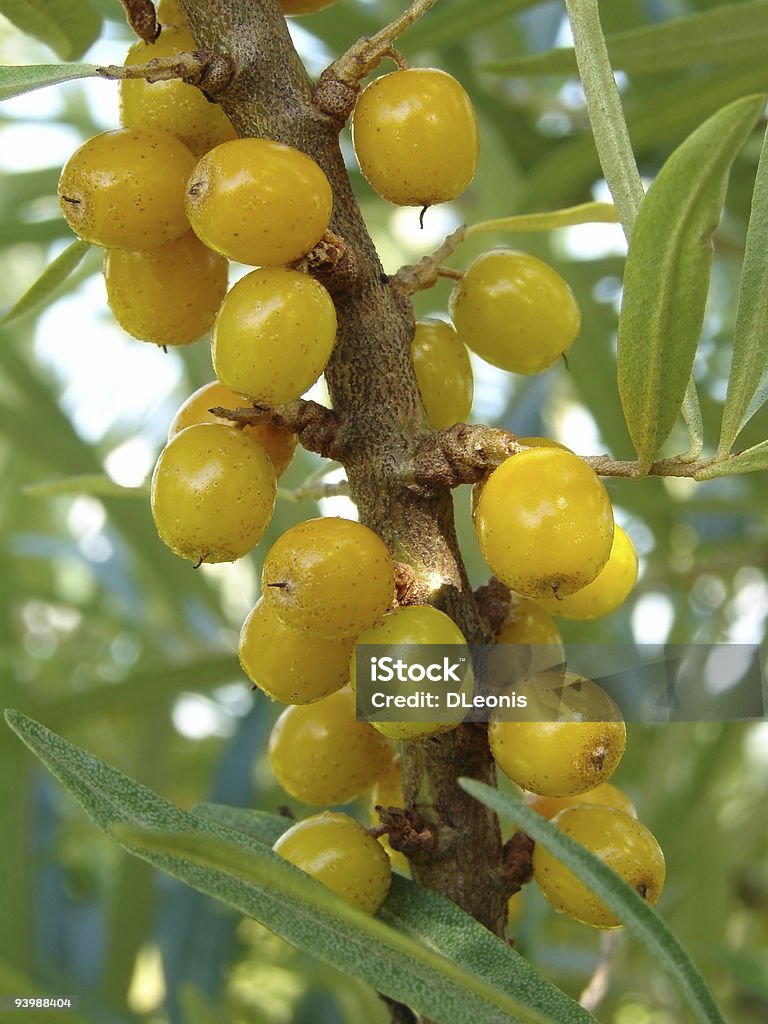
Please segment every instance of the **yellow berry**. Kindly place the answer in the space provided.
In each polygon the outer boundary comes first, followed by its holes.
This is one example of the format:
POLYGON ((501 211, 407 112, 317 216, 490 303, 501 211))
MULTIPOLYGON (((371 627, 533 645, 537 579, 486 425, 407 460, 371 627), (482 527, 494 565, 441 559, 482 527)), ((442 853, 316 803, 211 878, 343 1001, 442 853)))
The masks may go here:
POLYGON ((393 755, 389 742, 365 722, 355 721, 355 696, 348 686, 314 703, 287 707, 274 724, 269 743, 270 764, 279 783, 292 797, 310 805, 324 806, 350 802, 371 787, 388 766, 393 755))
POLYGON ((332 192, 327 178, 315 161, 301 151, 266 138, 240 138, 220 144, 203 156, 189 178, 186 201, 188 217, 193 229, 205 244, 231 259, 256 266, 277 266, 298 260, 316 245, 327 229, 332 212, 332 192))
POLYGON ((376 192, 390 202, 400 205, 427 206, 455 199, 467 188, 475 174, 478 150, 477 120, 472 103, 460 83, 444 71, 428 68, 410 68, 381 76, 365 88, 357 102, 353 116, 353 138, 356 155, 362 172, 376 192))
POLYGON ((548 683, 546 673, 536 677, 535 684, 527 686, 528 706, 517 711, 515 720, 493 719, 489 726, 489 742, 492 754, 502 772, 522 788, 538 795, 563 797, 593 790, 610 777, 620 761, 626 747, 626 727, 619 708, 608 694, 593 682, 570 673, 553 673, 548 683))
POLYGON ((152 249, 131 251, 112 249, 106 251, 104 269, 108 301, 113 314, 122 328, 135 337, 158 345, 173 346, 185 345, 195 341, 210 328, 226 292, 228 268, 227 260, 206 248, 191 231, 176 240, 152 249))
POLYGON ((390 606, 394 589, 394 567, 386 546, 378 535, 362 524, 341 518, 319 518, 300 523, 286 531, 275 543, 267 554, 262 571, 262 588, 266 602, 287 626, 313 635, 332 638, 353 637, 379 619, 390 606))
MULTIPOLYGON (((180 406, 169 427, 169 439, 186 427, 199 423, 229 423, 224 419, 220 419, 209 411, 213 408, 237 409, 243 406, 243 399, 217 381, 202 386, 180 406)), ((262 445, 273 463, 276 476, 280 476, 287 468, 293 456, 297 443, 296 434, 287 428, 268 423, 248 425, 242 428, 244 434, 251 437, 262 445)))
POLYGON ((490 678, 495 680, 494 690, 504 678, 501 673, 505 673, 510 683, 502 689, 514 688, 518 680, 523 676, 530 677, 541 671, 562 664, 565 659, 565 653, 558 629, 548 614, 532 600, 518 597, 511 606, 508 619, 496 637, 496 644, 501 646, 489 651, 486 666, 490 678), (515 651, 511 653, 504 648, 508 645, 514 645, 515 651))
POLYGON ((180 7, 178 0, 158 0, 156 7, 156 11, 157 19, 161 25, 165 26, 172 25, 186 25, 186 18, 180 7))
MULTIPOLYGON (((200 156, 218 144, 236 138, 236 133, 227 116, 219 105, 208 100, 201 90, 178 79, 173 79, 151 83, 144 79, 123 79, 119 85, 121 125, 133 128, 161 130, 169 132, 184 142, 196 156, 200 156)), ((127 67, 157 59, 164 59, 197 49, 196 43, 187 27, 178 23, 164 29, 154 43, 137 42, 129 50, 125 62, 127 67)))
POLYGON ((391 761, 383 774, 379 777, 374 786, 371 797, 371 811, 373 815, 376 806, 404 808, 403 787, 403 772, 400 757, 396 756, 391 761))
MULTIPOLYGON (((448 615, 429 605, 400 607, 389 613, 378 622, 358 635, 356 648, 367 645, 382 645, 398 648, 396 655, 408 665, 421 666, 422 660, 418 648, 424 645, 449 646, 453 649, 449 660, 462 666, 464 671, 461 683, 431 684, 431 691, 439 694, 442 688, 472 696, 474 680, 469 649, 461 631, 448 615)), ((466 709, 448 709, 443 702, 438 712, 423 712, 430 720, 413 720, 413 711, 408 717, 412 720, 398 721, 371 721, 371 725, 384 735, 397 740, 412 740, 451 730, 459 725, 466 713, 466 709)), ((382 685, 382 691, 393 697, 406 697, 414 692, 414 682, 400 682, 396 679, 382 685)), ((357 685, 356 657, 352 659, 351 676, 353 687, 357 685)), ((393 705, 391 713, 397 714, 397 706, 393 705)))
POLYGON ((496 643, 539 646, 549 646, 562 651, 562 641, 559 631, 549 615, 538 603, 526 598, 519 598, 511 605, 509 617, 496 638, 496 643))
POLYGON ((580 330, 580 310, 570 289, 559 274, 536 257, 506 249, 497 249, 483 254, 475 260, 455 287, 450 300, 451 315, 460 339, 485 360, 502 369, 521 374, 535 374, 549 368, 571 345, 580 330))
MULTIPOLYGON (((633 817, 616 808, 596 805, 581 805, 562 810, 553 820, 560 830, 589 850, 619 875, 651 905, 659 900, 665 877, 665 862, 660 846, 650 831, 633 817)), ((613 913, 584 883, 540 844, 536 844, 533 855, 534 878, 545 897, 560 911, 585 924, 600 928, 614 928, 622 925, 613 913)))
POLYGON ((518 437, 518 443, 526 447, 536 447, 555 448, 568 451, 572 451, 567 446, 551 438, 538 436, 528 436, 526 437, 518 437))
POLYGON ((61 173, 58 189, 59 202, 68 225, 81 239, 104 247, 132 250, 154 248, 181 237, 190 229, 184 208, 185 185, 194 165, 194 156, 184 144, 167 132, 122 128, 95 136, 78 149, 68 160, 61 173))
POLYGON ((151 490, 152 513, 161 539, 177 555, 195 562, 219 562, 232 561, 246 554, 263 536, 272 514, 276 492, 274 470, 264 448, 235 428, 219 424, 200 424, 183 430, 168 443, 159 456, 152 479, 151 490))
POLYGON ((633 817, 637 817, 633 803, 623 791, 610 783, 606 782, 586 792, 564 797, 552 797, 537 795, 531 795, 527 800, 529 806, 544 817, 550 819, 568 807, 584 804, 594 804, 616 808, 633 817))
POLYGON ((297 823, 281 836, 274 845, 275 852, 320 882, 343 899, 366 913, 373 914, 384 903, 391 881, 391 867, 386 853, 364 828, 347 815, 327 811, 297 823))
POLYGON ((215 323, 212 338, 212 359, 217 377, 227 388, 260 404, 274 405, 295 400, 312 385, 324 370, 334 345, 337 325, 335 307, 327 290, 310 276, 285 267, 268 267, 246 274, 227 294, 215 323))
POLYGON ((587 620, 603 617, 614 611, 624 602, 631 592, 637 579, 638 559, 631 541, 623 529, 617 524, 614 529, 613 543, 608 561, 594 580, 576 593, 561 599, 543 597, 536 599, 538 603, 552 614, 570 619, 587 620))
POLYGON ((466 420, 470 413, 473 397, 473 377, 467 349, 459 340, 452 325, 436 319, 429 319, 417 322, 411 346, 411 352, 419 390, 430 426, 434 429, 441 429, 466 420))
POLYGON ((483 556, 497 577, 517 593, 529 597, 562 597, 575 593, 594 579, 608 560, 613 536, 613 512, 606 489, 592 469, 569 451, 546 447, 529 449, 508 459, 491 474, 483 488, 475 510, 475 527, 483 556))
POLYGON ((309 636, 291 629, 283 624, 261 598, 246 618, 241 631, 239 645, 239 657, 241 665, 249 679, 272 699, 295 705, 312 703, 330 695, 345 685, 349 677, 349 662, 354 646, 354 639, 328 639, 309 636))

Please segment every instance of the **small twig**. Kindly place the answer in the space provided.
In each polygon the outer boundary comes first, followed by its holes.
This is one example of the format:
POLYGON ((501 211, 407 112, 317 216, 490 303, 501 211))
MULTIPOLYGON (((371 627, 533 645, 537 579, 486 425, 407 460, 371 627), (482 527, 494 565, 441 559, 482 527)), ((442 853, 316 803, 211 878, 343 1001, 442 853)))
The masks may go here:
POLYGON ((157 21, 155 8, 152 0, 120 0, 126 14, 126 19, 130 27, 140 39, 147 43, 154 42, 160 31, 160 26, 157 21))
POLYGON ((361 38, 340 57, 323 71, 318 81, 313 98, 316 106, 341 126, 346 122, 354 107, 361 82, 379 63, 383 57, 390 57, 401 69, 409 67, 407 61, 393 46, 394 41, 411 25, 421 18, 438 0, 414 0, 399 17, 370 37, 361 38))
POLYGON ((608 992, 610 977, 621 941, 621 932, 613 931, 606 931, 601 934, 601 957, 589 982, 580 995, 579 1000, 580 1005, 592 1014, 608 992))
POLYGON ((277 488, 277 499, 297 503, 305 500, 318 501, 327 498, 340 496, 349 497, 350 493, 349 482, 345 479, 332 482, 320 482, 301 486, 293 490, 277 488))
POLYGON ((433 287, 441 276, 458 278, 462 276, 462 272, 443 266, 443 261, 449 257, 466 236, 467 227, 462 225, 444 239, 442 244, 432 253, 422 258, 418 263, 401 267, 391 280, 407 294, 410 294, 433 287))
POLYGON ((143 79, 150 83, 180 79, 186 83, 203 89, 208 96, 216 96, 225 91, 234 73, 232 62, 227 57, 202 50, 178 53, 172 57, 154 58, 148 62, 127 66, 108 65, 98 67, 97 72, 100 76, 110 80, 143 79))
POLYGON ((338 427, 338 420, 333 411, 315 402, 300 399, 287 404, 271 407, 256 405, 232 409, 215 407, 210 410, 216 417, 228 420, 240 426, 263 423, 269 423, 287 428, 297 434, 299 441, 305 449, 318 453, 328 458, 336 459, 339 454, 336 450, 336 438, 338 427))

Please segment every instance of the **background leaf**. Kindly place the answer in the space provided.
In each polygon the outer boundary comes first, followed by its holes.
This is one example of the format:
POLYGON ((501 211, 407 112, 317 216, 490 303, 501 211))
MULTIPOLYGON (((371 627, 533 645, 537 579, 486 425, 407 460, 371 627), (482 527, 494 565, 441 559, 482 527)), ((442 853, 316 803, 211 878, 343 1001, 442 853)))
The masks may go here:
POLYGON ((0 325, 4 325, 36 308, 50 297, 79 265, 91 247, 89 243, 78 239, 71 244, 48 265, 43 273, 18 300, 15 304, 0 317, 0 325))
POLYGON ((734 475, 768 469, 768 440, 767 440, 725 460, 715 462, 708 466, 697 474, 696 478, 700 480, 712 479, 717 477, 734 475))
POLYGON ((80 57, 100 35, 102 19, 87 0, 8 0, 0 0, 0 12, 25 33, 33 36, 50 47, 61 60, 74 60, 80 57))
POLYGON ((685 993, 697 1019, 705 1024, 726 1024, 699 972, 675 937, 653 908, 628 884, 598 858, 538 813, 526 806, 521 797, 501 793, 478 781, 464 778, 459 780, 460 785, 484 804, 499 813, 508 816, 570 869, 605 903, 636 937, 649 947, 676 980, 685 993))
POLYGON ((730 166, 764 108, 764 96, 737 100, 711 117, 667 159, 641 205, 628 251, 618 332, 618 383, 627 425, 643 471, 647 469, 672 429, 683 402, 703 322, 713 255, 711 236, 720 218, 730 166))
POLYGON ((563 1024, 584 1024, 595 1019, 542 978, 522 957, 444 898, 422 890, 404 878, 393 877, 393 910, 381 910, 382 921, 361 913, 271 851, 269 847, 239 831, 228 830, 207 819, 180 810, 100 760, 74 746, 20 713, 8 710, 5 717, 12 728, 76 798, 99 826, 113 832, 133 852, 141 852, 148 860, 196 888, 252 916, 292 942, 444 1024, 460 1024, 480 1019, 489 1024, 535 1024, 552 1018, 563 1024))

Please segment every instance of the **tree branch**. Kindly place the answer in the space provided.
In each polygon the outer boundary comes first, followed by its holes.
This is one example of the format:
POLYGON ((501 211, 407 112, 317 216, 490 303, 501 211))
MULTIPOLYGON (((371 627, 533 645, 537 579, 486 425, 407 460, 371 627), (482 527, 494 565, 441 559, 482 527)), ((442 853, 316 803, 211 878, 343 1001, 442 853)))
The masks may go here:
POLYGON ((241 427, 266 423, 287 428, 297 435, 303 447, 331 459, 336 459, 335 448, 338 426, 338 420, 334 412, 315 402, 300 399, 290 403, 272 407, 257 405, 228 409, 221 407, 215 407, 208 411, 217 417, 228 420, 241 427))
POLYGON ((100 76, 110 80, 141 79, 151 83, 169 80, 180 79, 188 84, 199 87, 208 95, 213 97, 227 88, 234 70, 231 62, 225 56, 200 50, 178 53, 172 57, 154 58, 148 62, 127 66, 108 65, 97 67, 97 72, 100 76))

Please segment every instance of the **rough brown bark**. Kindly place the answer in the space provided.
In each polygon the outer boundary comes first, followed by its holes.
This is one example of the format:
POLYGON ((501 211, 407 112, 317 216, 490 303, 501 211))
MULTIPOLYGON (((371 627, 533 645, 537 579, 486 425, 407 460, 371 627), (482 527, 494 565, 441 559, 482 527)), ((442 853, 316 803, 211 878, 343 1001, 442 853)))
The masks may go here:
MULTIPOLYGON (((235 73, 218 99, 240 134, 266 136, 297 147, 312 156, 326 172, 334 190, 333 232, 343 239, 349 254, 344 273, 335 282, 333 272, 321 278, 334 296, 339 322, 338 341, 325 374, 338 424, 335 440, 335 456, 345 465, 352 494, 363 522, 383 536, 395 560, 412 565, 416 579, 431 593, 431 602, 452 615, 470 642, 487 640, 466 575, 455 536, 450 487, 442 482, 427 489, 414 484, 414 455, 427 432, 410 357, 413 322, 410 300, 399 282, 387 281, 352 191, 338 143, 338 124, 312 104, 312 86, 292 45, 277 0, 181 0, 198 46, 231 59, 235 73)), ((497 934, 505 934, 506 891, 502 876, 502 848, 497 818, 456 786, 456 776, 467 775, 493 785, 496 776, 484 729, 469 725, 440 736, 403 745, 405 799, 428 821, 437 824, 440 837, 432 856, 413 864, 414 874, 424 884, 447 895, 497 934)))

